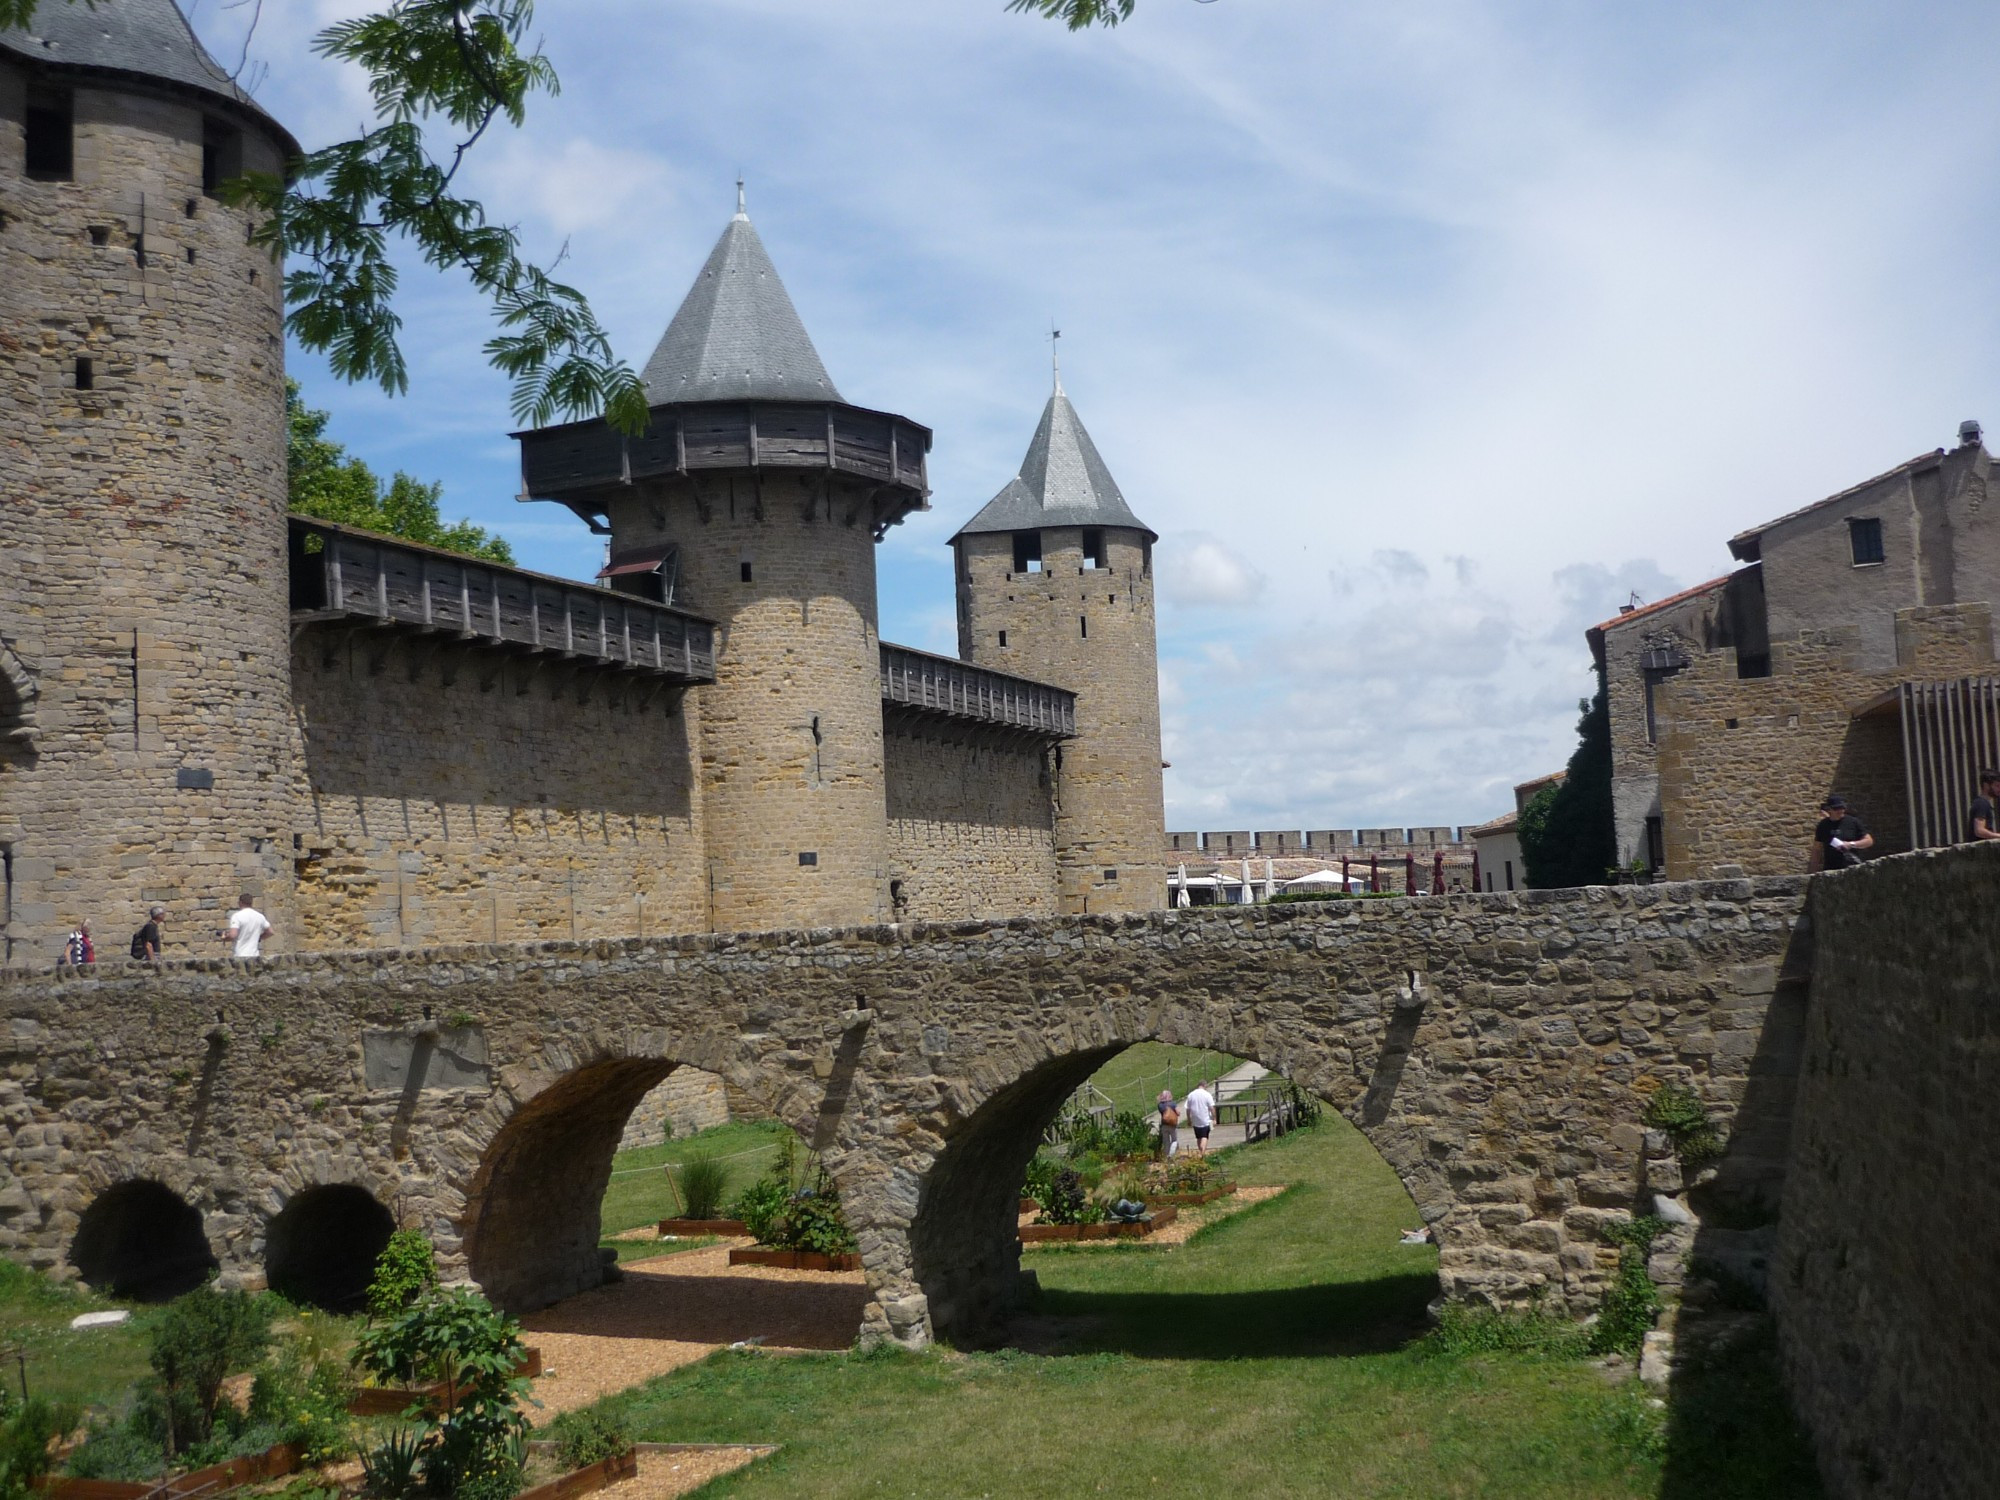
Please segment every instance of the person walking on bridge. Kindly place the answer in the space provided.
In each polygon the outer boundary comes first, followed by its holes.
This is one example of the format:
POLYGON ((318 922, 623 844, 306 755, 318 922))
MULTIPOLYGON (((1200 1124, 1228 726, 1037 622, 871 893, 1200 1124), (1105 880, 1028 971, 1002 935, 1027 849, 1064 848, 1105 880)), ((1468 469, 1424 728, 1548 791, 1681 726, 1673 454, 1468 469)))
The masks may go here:
POLYGON ((1996 805, 2000 803, 2000 770, 1985 768, 1979 772, 1979 794, 1972 802, 1968 816, 1967 842, 2000 840, 2000 818, 1996 818, 1996 805))

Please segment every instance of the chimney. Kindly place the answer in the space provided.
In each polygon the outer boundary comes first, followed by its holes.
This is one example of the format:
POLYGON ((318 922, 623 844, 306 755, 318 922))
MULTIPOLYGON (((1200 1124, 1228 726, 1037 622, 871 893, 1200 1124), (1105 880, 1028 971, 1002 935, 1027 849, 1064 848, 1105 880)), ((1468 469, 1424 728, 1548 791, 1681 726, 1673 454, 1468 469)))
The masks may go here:
POLYGON ((1966 447, 1978 445, 1982 438, 1981 424, 1977 420, 1969 419, 1959 425, 1958 433, 1961 446, 1966 447))

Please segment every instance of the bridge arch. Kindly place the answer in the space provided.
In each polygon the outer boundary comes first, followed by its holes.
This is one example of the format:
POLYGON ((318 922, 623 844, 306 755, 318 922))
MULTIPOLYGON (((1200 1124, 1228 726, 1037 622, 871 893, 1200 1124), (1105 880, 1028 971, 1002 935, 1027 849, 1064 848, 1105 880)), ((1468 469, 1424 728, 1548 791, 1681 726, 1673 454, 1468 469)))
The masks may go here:
POLYGON ((368 1188, 352 1182, 315 1185, 293 1195, 265 1227, 265 1268, 268 1287, 293 1301, 343 1313, 363 1308, 376 1263, 396 1226, 393 1214, 368 1188))
POLYGON ((459 1226, 466 1271, 496 1304, 513 1312, 526 1312, 602 1284, 608 1278, 608 1256, 600 1250, 601 1206, 627 1120, 641 1099, 680 1065, 716 1072, 803 1136, 812 1134, 801 1100, 770 1088, 769 1082, 711 1040, 677 1044, 658 1034, 636 1037, 619 1034, 551 1045, 532 1065, 509 1071, 477 1126, 479 1155, 465 1192, 459 1226))
POLYGON ((220 1265, 205 1234, 202 1213, 177 1191, 155 1177, 129 1177, 113 1183, 95 1196, 82 1212, 69 1248, 69 1262, 86 1284, 111 1295, 145 1301, 166 1300, 199 1287, 220 1265))
MULTIPOLYGON (((959 1115, 922 1171, 916 1206, 908 1224, 909 1271, 934 1334, 978 1340, 1018 1301, 1021 1280, 1016 1200, 1023 1173, 1064 1100, 1110 1059, 1140 1042, 1158 1041, 1208 1050, 1259 1063, 1334 1108, 1356 1126, 1402 1181, 1442 1246, 1449 1241, 1458 1197, 1398 1104, 1399 1089, 1412 1057, 1424 980, 1413 970, 1383 1020, 1377 1046, 1357 1048, 1352 1032, 1297 1038, 1282 1032, 1246 1031, 1241 996, 1224 1005, 1202 997, 1169 1002, 1139 1000, 1105 1006, 1087 1027, 1066 1016, 1056 1036, 1021 1038, 1005 1066, 979 1068, 957 1098, 959 1115)), ((891 1335, 910 1343, 913 1329, 892 1327, 891 1335)))

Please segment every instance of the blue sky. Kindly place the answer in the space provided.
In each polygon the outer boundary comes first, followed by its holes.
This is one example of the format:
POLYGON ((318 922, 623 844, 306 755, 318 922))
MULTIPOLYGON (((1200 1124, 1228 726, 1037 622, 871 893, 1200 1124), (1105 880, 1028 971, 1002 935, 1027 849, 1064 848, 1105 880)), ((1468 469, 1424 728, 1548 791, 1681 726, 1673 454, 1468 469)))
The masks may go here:
MULTIPOLYGON (((730 212, 741 170, 754 219, 843 395, 933 426, 933 507, 880 547, 883 635, 928 649, 953 649, 948 535, 1014 473, 1046 397, 1050 320, 1062 326, 1065 384, 1136 511, 1162 534, 1160 627, 1170 827, 1219 828, 1471 823, 1506 809, 1511 784, 1562 764, 1590 675, 1581 631, 1635 593, 1647 599, 1728 570, 1725 537, 1951 440, 1962 417, 2000 425, 2000 129, 2000 10, 1969 5, 1479 3, 1144 0, 1129 26, 1080 36, 981 0, 543 0, 536 23, 565 89, 477 152, 472 188, 589 294, 626 359, 642 364, 730 212)), ((445 481, 447 510, 506 534, 527 566, 589 577, 599 551, 565 510, 520 505, 505 383, 481 363, 487 311, 457 283, 415 267, 405 277, 407 396, 342 386, 296 350, 292 367, 341 440, 378 467, 445 481)), ((307 49, 316 26, 368 8, 361 0, 268 3, 251 45, 261 100, 311 146, 363 123, 366 93, 307 49)), ((193 18, 218 55, 234 58, 247 8, 200 0, 193 18)))

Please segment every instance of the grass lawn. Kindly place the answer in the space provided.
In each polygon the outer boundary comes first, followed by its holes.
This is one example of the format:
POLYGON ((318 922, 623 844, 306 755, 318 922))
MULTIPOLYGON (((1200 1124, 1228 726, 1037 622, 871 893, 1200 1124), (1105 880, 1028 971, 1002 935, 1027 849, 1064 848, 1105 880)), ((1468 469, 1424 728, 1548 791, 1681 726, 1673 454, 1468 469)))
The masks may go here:
POLYGON ((667 1163, 679 1164, 694 1154, 706 1154, 722 1161, 728 1176, 725 1202, 764 1172, 772 1163, 786 1129, 774 1121, 729 1123, 683 1139, 619 1153, 615 1158, 612 1178, 602 1205, 602 1230, 607 1235, 679 1215, 681 1208, 664 1168, 667 1163))
POLYGON ((1145 1041, 1134 1045, 1110 1060, 1093 1075, 1090 1082, 1112 1098, 1119 1109, 1145 1114, 1151 1111, 1161 1090, 1171 1088, 1177 1100, 1183 1099, 1196 1081, 1217 1078, 1239 1064, 1240 1060, 1217 1051, 1145 1041))
MULTIPOLYGON (((1228 1154, 1238 1181, 1295 1184, 1291 1193, 1213 1226, 1179 1250, 1052 1248, 1026 1256, 1044 1288, 1036 1314, 1019 1328, 1023 1350, 783 1357, 729 1352, 610 1400, 645 1441, 779 1441, 782 1452, 704 1492, 722 1497, 1163 1495, 1188 1489, 1227 1496, 1431 1497, 1768 1497, 1818 1494, 1779 1400, 1719 1455, 1694 1431, 1680 1448, 1632 1382, 1614 1384, 1584 1360, 1507 1354, 1443 1355, 1418 1343, 1425 1304, 1435 1291, 1435 1250, 1399 1245, 1396 1232, 1419 1221, 1399 1182, 1358 1133, 1336 1116, 1315 1129, 1228 1154)), ((1774 1392, 1764 1354, 1742 1390, 1774 1392)))
MULTIPOLYGON (((24 1350, 30 1393, 63 1402, 110 1407, 121 1404, 132 1382, 148 1372, 146 1341, 151 1309, 134 1308, 134 1317, 119 1326, 71 1331, 68 1323, 80 1313, 130 1305, 111 1301, 70 1286, 60 1285, 11 1262, 0 1260, 0 1348, 24 1350)), ((0 1376, 14 1395, 20 1394, 20 1367, 15 1355, 8 1351, 0 1361, 0 1376)))

